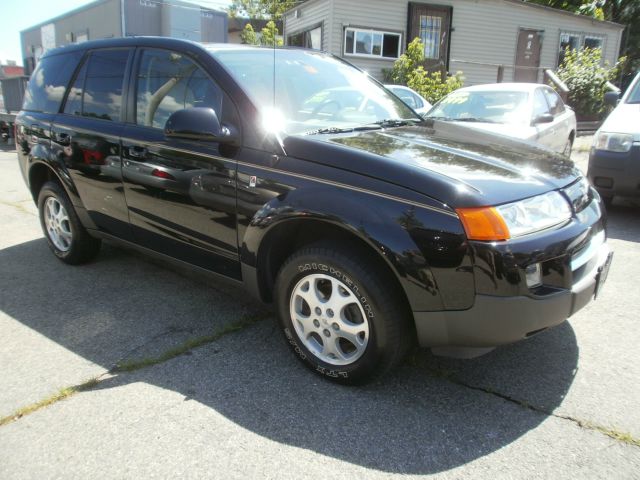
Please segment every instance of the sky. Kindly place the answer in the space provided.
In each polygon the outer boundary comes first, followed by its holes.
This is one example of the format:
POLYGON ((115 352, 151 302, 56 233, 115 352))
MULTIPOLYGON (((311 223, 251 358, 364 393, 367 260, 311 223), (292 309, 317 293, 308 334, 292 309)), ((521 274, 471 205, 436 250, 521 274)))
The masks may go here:
MULTIPOLYGON (((92 2, 94 0, 0 0, 0 63, 4 63, 8 60, 15 60, 18 65, 22 65, 20 42, 20 31, 66 13, 74 9, 92 2)), ((192 2, 219 8, 229 3, 229 0, 203 0, 192 2)))

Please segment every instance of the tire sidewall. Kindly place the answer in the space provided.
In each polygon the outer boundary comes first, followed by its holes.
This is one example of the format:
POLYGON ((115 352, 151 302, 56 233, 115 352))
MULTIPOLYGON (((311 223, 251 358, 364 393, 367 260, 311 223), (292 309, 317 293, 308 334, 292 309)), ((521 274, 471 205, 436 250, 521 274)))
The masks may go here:
POLYGON ((57 184, 47 183, 42 188, 38 196, 38 207, 40 223, 45 237, 49 247, 54 254, 63 261, 73 255, 77 247, 78 228, 76 224, 77 220, 75 216, 75 211, 68 200, 67 196, 57 184), (47 199, 53 197, 65 208, 69 217, 69 222, 72 238, 70 248, 66 251, 59 250, 52 241, 46 227, 44 210, 47 199))
POLYGON ((294 256, 282 269, 278 276, 279 280, 276 284, 276 300, 279 322, 286 340, 295 354, 307 367, 324 376, 343 383, 357 383, 365 381, 376 371, 381 359, 384 355, 385 331, 382 315, 374 300, 371 290, 360 280, 364 275, 348 265, 349 261, 332 259, 324 255, 303 254, 294 256), (321 274, 330 276, 339 280, 356 296, 365 314, 369 327, 369 337, 367 346, 362 356, 349 365, 332 365, 317 358, 301 341, 291 319, 290 310, 290 302, 292 291, 301 279, 311 274, 321 274))

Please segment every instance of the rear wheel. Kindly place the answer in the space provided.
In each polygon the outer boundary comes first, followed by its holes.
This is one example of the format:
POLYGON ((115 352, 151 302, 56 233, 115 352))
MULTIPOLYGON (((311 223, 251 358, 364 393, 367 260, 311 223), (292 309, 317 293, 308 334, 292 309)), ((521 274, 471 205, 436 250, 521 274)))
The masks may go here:
POLYGON ((373 380, 388 371, 399 363, 413 343, 407 310, 400 297, 383 271, 355 251, 346 249, 338 251, 327 246, 319 245, 302 249, 291 256, 284 264, 277 276, 275 293, 280 323, 289 345, 303 363, 317 373, 338 382, 348 384, 360 384, 373 380))
POLYGON ((81 224, 73 207, 66 193, 57 182, 46 182, 38 194, 38 208, 41 225, 51 251, 61 260, 70 264, 79 264, 87 261, 95 257, 100 250, 101 241, 90 236, 81 224))

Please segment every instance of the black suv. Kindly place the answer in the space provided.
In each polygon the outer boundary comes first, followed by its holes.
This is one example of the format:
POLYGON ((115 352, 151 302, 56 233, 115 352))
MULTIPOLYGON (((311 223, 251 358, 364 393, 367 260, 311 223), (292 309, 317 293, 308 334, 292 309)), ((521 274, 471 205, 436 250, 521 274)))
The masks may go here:
POLYGON ((316 372, 344 383, 363 383, 395 366, 413 344, 467 354, 519 340, 562 322, 594 298, 606 275, 610 261, 601 199, 566 157, 457 125, 423 119, 367 74, 326 53, 301 49, 267 49, 234 45, 205 45, 165 38, 130 38, 90 42, 49 51, 41 60, 30 81, 23 109, 17 119, 17 143, 22 173, 39 208, 41 224, 52 252, 65 263, 79 264, 96 256, 102 239, 114 240, 218 274, 240 283, 261 300, 275 303, 284 337, 301 361, 316 372))

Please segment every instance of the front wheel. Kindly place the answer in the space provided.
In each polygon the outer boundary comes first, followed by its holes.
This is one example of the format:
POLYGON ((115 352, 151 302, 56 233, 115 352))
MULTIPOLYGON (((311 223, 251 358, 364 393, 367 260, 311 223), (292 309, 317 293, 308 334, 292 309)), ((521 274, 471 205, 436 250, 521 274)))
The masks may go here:
POLYGON ((333 249, 325 244, 302 249, 291 256, 284 264, 277 276, 275 292, 279 320, 287 341, 299 359, 309 368, 321 375, 338 382, 348 384, 362 384, 377 378, 399 363, 413 343, 407 309, 385 271, 354 251, 333 249))
POLYGON ((571 137, 567 140, 567 141, 564 148, 563 153, 564 156, 570 157, 572 152, 572 147, 573 141, 571 137))

